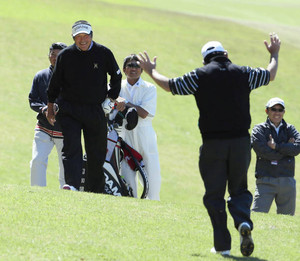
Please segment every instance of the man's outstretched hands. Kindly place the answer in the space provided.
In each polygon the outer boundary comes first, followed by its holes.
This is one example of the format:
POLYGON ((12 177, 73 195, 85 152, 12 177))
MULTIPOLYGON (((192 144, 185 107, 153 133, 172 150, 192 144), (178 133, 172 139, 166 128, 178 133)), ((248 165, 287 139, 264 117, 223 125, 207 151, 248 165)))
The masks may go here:
POLYGON ((266 47, 270 54, 278 54, 280 49, 280 46, 281 42, 277 34, 275 33, 270 33, 270 43, 269 43, 265 40, 264 39, 264 43, 266 47))
POLYGON ((143 70, 154 80, 156 84, 163 88, 165 91, 170 92, 169 79, 169 78, 159 73, 156 69, 156 62, 157 58, 156 55, 153 59, 153 61, 151 61, 146 51, 143 52, 145 53, 139 53, 139 58, 138 56, 139 61, 140 62, 138 62, 143 70))

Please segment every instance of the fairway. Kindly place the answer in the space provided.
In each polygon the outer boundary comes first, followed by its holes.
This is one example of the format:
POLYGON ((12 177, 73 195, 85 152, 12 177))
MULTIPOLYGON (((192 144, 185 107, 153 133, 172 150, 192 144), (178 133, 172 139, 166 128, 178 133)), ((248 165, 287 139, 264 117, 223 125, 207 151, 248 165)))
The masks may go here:
MULTIPOLYGON (((36 114, 29 107, 28 96, 35 73, 49 66, 47 56, 50 43, 59 41, 72 45, 71 26, 76 20, 85 19, 91 23, 94 33, 94 40, 112 49, 120 68, 126 55, 147 50, 151 58, 157 56, 158 71, 169 77, 176 77, 202 66, 201 47, 206 41, 215 40, 222 42, 233 63, 265 68, 270 59, 263 43, 270 32, 277 32, 282 42, 280 53, 278 73, 274 82, 253 92, 250 96, 252 125, 265 121, 266 117, 264 110, 265 103, 272 97, 281 97, 286 103, 285 121, 294 125, 300 132, 299 58, 300 54, 300 1, 265 1, 179 0, 153 1, 137 0, 62 0, 0 0, 0 22, 2 31, 0 55, 0 114, 2 134, 0 138, 0 178, 1 182, 0 205, 0 238, 6 238, 0 242, 0 260, 220 260, 209 253, 212 243, 211 224, 202 201, 204 189, 198 168, 198 151, 202 141, 197 125, 198 113, 193 97, 175 97, 158 88, 158 107, 153 123, 157 135, 162 178, 161 202, 154 202, 81 193, 76 194, 58 190, 58 164, 55 150, 50 154, 47 177, 47 188, 30 188, 30 161, 36 114)), ((297 240, 300 236, 300 197, 298 192, 296 213, 295 217, 278 216, 273 206, 269 215, 253 214, 255 239, 258 243, 251 260, 300 260, 300 254, 297 240), (281 244, 277 246, 272 243, 273 238, 281 238, 281 244)), ((233 237, 233 261, 241 258, 237 233, 234 229, 231 217, 227 220, 233 237)), ((254 169, 255 165, 255 155, 252 151, 252 159, 249 171, 249 189, 253 194, 255 187, 254 169)), ((296 157, 297 188, 300 192, 300 157, 296 157)), ((145 81, 152 81, 147 75, 143 74, 145 81)))

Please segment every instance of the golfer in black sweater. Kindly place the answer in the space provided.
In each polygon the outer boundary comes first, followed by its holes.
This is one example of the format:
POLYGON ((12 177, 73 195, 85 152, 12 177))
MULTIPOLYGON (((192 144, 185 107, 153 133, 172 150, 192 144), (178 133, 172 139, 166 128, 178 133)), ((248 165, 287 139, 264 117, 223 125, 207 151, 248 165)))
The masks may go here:
POLYGON ((270 55, 270 62, 266 69, 262 68, 252 68, 248 66, 239 66, 230 62, 228 54, 219 41, 210 41, 202 47, 203 62, 204 66, 191 71, 179 77, 169 78, 159 73, 156 69, 156 57, 151 61, 147 53, 140 53, 140 66, 156 83, 166 91, 176 95, 194 95, 199 112, 199 128, 202 135, 202 144, 200 148, 199 168, 205 187, 205 194, 203 198, 203 202, 209 214, 213 228, 214 246, 210 251, 225 256, 230 255, 231 245, 231 235, 227 225, 227 219, 225 193, 227 187, 229 195, 227 202, 228 209, 233 219, 235 227, 240 233, 240 248, 242 255, 247 256, 251 255, 254 249, 254 244, 251 234, 253 223, 250 217, 250 208, 252 201, 252 194, 248 191, 247 174, 251 156, 251 148, 249 130, 251 122, 250 109, 250 92, 274 80, 277 72, 279 51, 281 42, 276 34, 270 34, 270 43, 263 41, 270 55))
POLYGON ((58 57, 48 89, 48 111, 47 118, 51 125, 57 120, 61 125, 64 137, 63 156, 63 161, 65 172, 65 177, 66 185, 62 188, 70 190, 78 190, 80 185, 80 178, 82 170, 82 160, 81 129, 83 132, 84 142, 88 161, 87 164, 87 191, 99 193, 103 192, 105 181, 102 168, 105 160, 107 140, 107 124, 102 104, 106 99, 115 100, 119 94, 122 75, 117 63, 111 51, 104 46, 92 41, 93 34, 91 26, 87 21, 81 20, 74 23, 72 30, 72 35, 75 43, 64 50, 58 57), (59 111, 57 115, 53 109, 53 103, 58 98, 59 111), (107 74, 110 75, 109 89, 108 91, 107 74))

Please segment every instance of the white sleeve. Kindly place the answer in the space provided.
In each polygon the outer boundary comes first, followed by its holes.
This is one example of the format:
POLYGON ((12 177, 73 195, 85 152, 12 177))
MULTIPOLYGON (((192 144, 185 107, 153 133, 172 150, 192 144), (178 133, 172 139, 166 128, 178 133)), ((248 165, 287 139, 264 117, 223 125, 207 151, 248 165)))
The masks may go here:
POLYGON ((143 97, 142 102, 140 105, 140 107, 141 107, 148 112, 150 116, 154 117, 156 112, 157 98, 157 91, 155 86, 151 84, 149 84, 147 88, 145 88, 143 97))

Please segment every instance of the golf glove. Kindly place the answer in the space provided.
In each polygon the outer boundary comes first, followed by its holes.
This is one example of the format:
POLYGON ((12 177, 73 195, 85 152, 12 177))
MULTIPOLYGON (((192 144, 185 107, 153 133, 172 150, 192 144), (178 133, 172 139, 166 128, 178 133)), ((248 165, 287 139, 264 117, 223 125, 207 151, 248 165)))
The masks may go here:
POLYGON ((109 114, 112 110, 114 106, 114 102, 113 102, 108 98, 107 97, 103 103, 102 102, 102 107, 105 114, 109 114))

